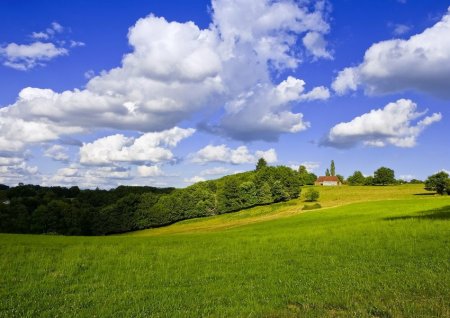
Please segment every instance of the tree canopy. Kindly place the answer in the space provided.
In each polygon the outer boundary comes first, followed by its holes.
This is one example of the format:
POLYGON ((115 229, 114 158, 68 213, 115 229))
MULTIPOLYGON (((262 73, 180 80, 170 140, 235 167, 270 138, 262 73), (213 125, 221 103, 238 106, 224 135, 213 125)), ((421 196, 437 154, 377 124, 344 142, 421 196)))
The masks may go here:
POLYGON ((391 169, 386 167, 381 167, 374 172, 373 183, 377 185, 385 185, 392 184, 396 183, 394 170, 391 169))
POLYGON ((425 189, 429 191, 435 191, 439 194, 442 195, 446 193, 450 194, 450 183, 449 174, 443 171, 440 172, 429 176, 425 182, 425 189))
POLYGON ((260 158, 257 163, 256 168, 257 171, 262 169, 266 167, 267 167, 267 162, 264 158, 260 158))
POLYGON ((31 185, 24 185, 0 190, 0 197, 7 198, 8 202, 0 201, 0 232, 21 233, 55 233, 69 235, 100 235, 125 232, 170 224, 181 220, 231 212, 263 204, 285 201, 299 197, 301 181, 298 173, 290 168, 282 166, 271 167, 262 159, 257 170, 223 177, 219 179, 196 183, 184 189, 141 187, 120 187, 110 190, 81 190, 76 187, 69 188, 59 187, 43 187, 31 185))
POLYGON ((362 172, 357 170, 352 175, 347 178, 347 181, 349 185, 364 185, 365 183, 365 179, 366 179, 362 173, 362 172))

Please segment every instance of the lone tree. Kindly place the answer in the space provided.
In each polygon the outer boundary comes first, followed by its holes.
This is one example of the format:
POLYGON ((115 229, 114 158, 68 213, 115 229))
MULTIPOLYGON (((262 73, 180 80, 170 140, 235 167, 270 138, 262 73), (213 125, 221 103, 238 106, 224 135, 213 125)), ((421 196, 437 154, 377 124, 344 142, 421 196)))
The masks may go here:
POLYGON ((334 160, 331 160, 330 172, 331 176, 335 176, 336 175, 335 166, 334 160))
POLYGON ((450 183, 449 174, 443 171, 440 172, 433 175, 429 176, 425 182, 425 189, 429 191, 435 191, 439 194, 442 195, 446 193, 450 193, 450 183))
POLYGON ((381 167, 375 171, 374 174, 373 183, 376 184, 386 185, 389 184, 394 184, 395 182, 395 177, 394 170, 391 169, 386 167, 381 167))
POLYGON ((266 167, 267 167, 267 162, 264 158, 260 158, 257 163, 256 168, 257 171, 262 169, 266 167))

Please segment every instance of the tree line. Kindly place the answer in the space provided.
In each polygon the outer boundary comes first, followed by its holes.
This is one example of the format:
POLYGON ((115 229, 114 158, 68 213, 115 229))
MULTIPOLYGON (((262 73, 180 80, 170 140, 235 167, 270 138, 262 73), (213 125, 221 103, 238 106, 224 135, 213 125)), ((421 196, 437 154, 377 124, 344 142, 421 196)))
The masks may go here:
POLYGON ((316 179, 315 175, 309 172, 303 166, 297 171, 285 166, 268 167, 263 158, 258 163, 256 170, 223 177, 219 179, 196 183, 184 189, 122 186, 111 190, 81 190, 77 187, 66 188, 62 187, 43 187, 35 185, 21 185, 10 188, 0 185, 0 232, 19 233, 51 233, 69 235, 101 235, 118 233, 166 225, 182 220, 232 212, 255 206, 285 201, 300 197, 301 185, 313 184, 316 179))

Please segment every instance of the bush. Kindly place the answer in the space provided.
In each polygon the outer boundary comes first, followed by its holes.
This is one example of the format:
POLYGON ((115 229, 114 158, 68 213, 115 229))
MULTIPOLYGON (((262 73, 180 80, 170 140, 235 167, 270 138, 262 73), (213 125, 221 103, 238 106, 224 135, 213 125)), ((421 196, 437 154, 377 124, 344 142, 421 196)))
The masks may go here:
POLYGON ((317 209, 321 208, 321 205, 318 203, 314 203, 316 204, 308 205, 303 205, 305 206, 301 209, 304 210, 310 210, 317 209))
POLYGON ((429 176, 425 182, 425 189, 429 191, 437 191, 435 192, 441 195, 450 192, 450 180, 449 175, 445 172, 441 171, 441 172, 435 174, 431 176, 429 176))
POLYGON ((316 190, 312 188, 310 188, 306 191, 305 196, 306 201, 312 202, 317 201, 317 200, 319 197, 319 192, 316 190))

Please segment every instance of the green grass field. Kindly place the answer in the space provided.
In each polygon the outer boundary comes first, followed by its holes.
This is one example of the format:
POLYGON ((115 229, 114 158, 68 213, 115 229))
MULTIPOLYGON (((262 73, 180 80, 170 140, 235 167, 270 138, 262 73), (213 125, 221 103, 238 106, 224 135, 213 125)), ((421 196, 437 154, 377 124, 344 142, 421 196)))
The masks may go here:
POLYGON ((356 187, 322 188, 320 202, 324 208, 305 212, 301 210, 305 203, 301 199, 282 204, 255 208, 231 214, 181 222, 168 227, 109 237, 73 237, 0 234, 0 317, 283 317, 450 317, 450 198, 423 194, 423 184, 391 187, 356 187))

